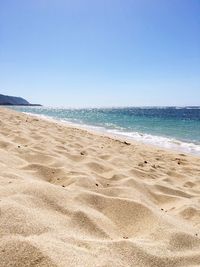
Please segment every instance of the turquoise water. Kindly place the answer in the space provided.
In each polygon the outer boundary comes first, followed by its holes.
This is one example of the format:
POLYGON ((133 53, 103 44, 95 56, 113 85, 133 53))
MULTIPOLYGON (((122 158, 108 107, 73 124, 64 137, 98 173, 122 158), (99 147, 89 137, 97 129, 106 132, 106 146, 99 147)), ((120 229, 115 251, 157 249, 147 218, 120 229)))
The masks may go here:
POLYGON ((145 108, 119 108, 85 109, 46 108, 45 107, 12 107, 16 110, 23 112, 46 116, 51 118, 74 123, 91 128, 125 136, 136 140, 161 146, 161 147, 172 148, 191 153, 200 154, 200 107, 187 107, 181 108, 177 107, 157 108, 153 107, 145 108))

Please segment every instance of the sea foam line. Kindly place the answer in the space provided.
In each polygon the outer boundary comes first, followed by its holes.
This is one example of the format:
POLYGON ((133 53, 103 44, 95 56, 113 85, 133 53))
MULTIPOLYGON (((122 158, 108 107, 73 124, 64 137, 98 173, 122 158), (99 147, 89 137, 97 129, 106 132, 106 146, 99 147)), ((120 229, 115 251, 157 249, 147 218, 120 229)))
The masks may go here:
POLYGON ((136 132, 129 132, 113 129, 107 129, 106 127, 90 125, 78 123, 73 122, 69 120, 52 117, 47 115, 31 113, 27 112, 22 113, 26 114, 44 119, 53 122, 65 123, 64 124, 69 126, 76 127, 87 130, 92 130, 97 132, 106 134, 107 133, 112 135, 125 138, 124 137, 128 138, 129 140, 133 140, 141 143, 153 145, 158 147, 176 151, 179 152, 183 152, 188 154, 199 155, 200 155, 200 145, 195 144, 190 142, 184 142, 177 139, 170 138, 148 134, 136 132))

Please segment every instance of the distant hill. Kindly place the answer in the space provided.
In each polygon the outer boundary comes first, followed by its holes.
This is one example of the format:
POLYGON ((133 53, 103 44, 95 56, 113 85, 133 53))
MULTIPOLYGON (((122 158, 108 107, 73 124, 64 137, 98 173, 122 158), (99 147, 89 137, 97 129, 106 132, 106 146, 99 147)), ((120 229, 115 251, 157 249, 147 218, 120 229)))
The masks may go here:
POLYGON ((32 104, 28 102, 28 101, 23 98, 19 97, 9 96, 0 94, 0 105, 14 105, 29 106, 42 106, 39 104, 32 104))

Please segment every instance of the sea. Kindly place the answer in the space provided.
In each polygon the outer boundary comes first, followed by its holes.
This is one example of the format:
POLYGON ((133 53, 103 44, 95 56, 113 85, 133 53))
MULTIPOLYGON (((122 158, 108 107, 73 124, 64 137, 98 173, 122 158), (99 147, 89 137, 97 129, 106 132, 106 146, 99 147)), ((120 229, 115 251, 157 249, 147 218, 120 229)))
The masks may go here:
POLYGON ((52 119, 66 123, 72 123, 76 126, 80 126, 85 128, 116 135, 141 142, 158 146, 162 148, 172 149, 178 151, 191 154, 200 155, 200 106, 184 107, 136 107, 102 108, 72 108, 36 107, 14 106, 12 108, 18 111, 43 117, 44 118, 52 119))

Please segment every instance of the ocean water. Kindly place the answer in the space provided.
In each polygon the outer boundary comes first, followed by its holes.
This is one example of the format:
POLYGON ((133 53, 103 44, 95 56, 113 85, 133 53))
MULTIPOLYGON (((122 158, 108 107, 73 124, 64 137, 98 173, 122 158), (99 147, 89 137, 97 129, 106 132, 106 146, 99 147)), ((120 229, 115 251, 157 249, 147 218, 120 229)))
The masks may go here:
POLYGON ((22 112, 40 115, 53 119, 59 120, 63 122, 71 122, 85 127, 115 134, 146 143, 154 144, 158 146, 188 153, 196 154, 200 155, 200 107, 144 107, 110 108, 97 108, 83 109, 39 107, 11 107, 14 109, 22 112))

